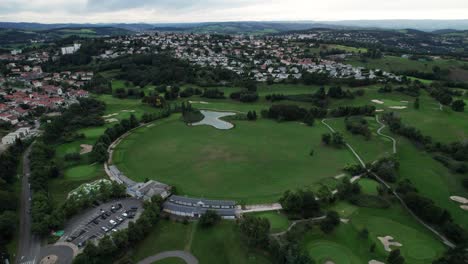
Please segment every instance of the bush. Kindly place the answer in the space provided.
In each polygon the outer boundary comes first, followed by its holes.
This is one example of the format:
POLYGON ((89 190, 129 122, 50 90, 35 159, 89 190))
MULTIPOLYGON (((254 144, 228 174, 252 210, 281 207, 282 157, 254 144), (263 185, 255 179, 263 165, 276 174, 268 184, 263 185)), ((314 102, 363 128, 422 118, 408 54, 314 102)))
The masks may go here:
POLYGON ((220 221, 221 219, 221 218, 217 213, 216 211, 211 210, 207 210, 200 218, 199 222, 201 226, 205 227, 209 227, 214 225, 220 221))

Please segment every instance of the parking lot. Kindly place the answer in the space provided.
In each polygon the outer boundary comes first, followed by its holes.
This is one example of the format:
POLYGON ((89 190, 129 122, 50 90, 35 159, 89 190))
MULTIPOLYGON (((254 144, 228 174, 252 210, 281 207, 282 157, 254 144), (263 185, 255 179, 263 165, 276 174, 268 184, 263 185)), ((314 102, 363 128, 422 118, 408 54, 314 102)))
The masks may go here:
POLYGON ((97 240, 103 237, 107 234, 109 235, 117 230, 127 228, 130 221, 135 221, 142 214, 142 204, 141 200, 130 198, 123 199, 120 199, 96 206, 74 218, 67 223, 64 234, 60 240, 70 242, 81 248, 90 240, 97 240))

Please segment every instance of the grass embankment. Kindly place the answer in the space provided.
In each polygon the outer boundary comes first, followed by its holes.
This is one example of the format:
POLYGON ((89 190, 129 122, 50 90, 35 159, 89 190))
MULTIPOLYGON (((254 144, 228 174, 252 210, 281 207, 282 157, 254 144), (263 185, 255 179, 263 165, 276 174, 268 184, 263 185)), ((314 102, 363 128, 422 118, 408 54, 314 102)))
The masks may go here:
POLYGON ((132 255, 134 260, 137 261, 164 251, 171 250, 186 250, 192 253, 199 261, 199 263, 210 264, 226 263, 239 264, 257 263, 261 264, 270 262, 262 253, 249 249, 241 240, 235 222, 229 221, 222 221, 213 227, 207 228, 202 228, 195 221, 186 225, 166 220, 161 220, 150 232, 146 238, 138 245, 132 255))
POLYGON ((341 223, 339 227, 330 234, 324 234, 317 227, 307 233, 302 243, 313 258, 320 263, 330 260, 336 263, 345 263, 356 264, 367 263, 372 259, 384 261, 388 254, 377 237, 383 237, 389 235, 394 237, 394 240, 402 244, 400 248, 402 254, 405 258, 407 263, 418 264, 429 263, 443 254, 445 249, 444 245, 418 223, 405 211, 397 204, 385 209, 367 208, 357 207, 344 202, 340 202, 331 208, 337 211, 342 218, 349 219, 349 223, 341 223), (365 227, 368 231, 368 237, 362 236, 361 233, 365 227), (375 243, 375 251, 371 253, 370 246, 375 243))
POLYGON ((319 122, 313 128, 295 122, 283 123, 262 119, 254 122, 238 121, 235 128, 230 130, 218 130, 210 126, 188 127, 175 116, 149 126, 138 129, 117 146, 113 156, 115 164, 128 176, 136 180, 153 179, 175 186, 180 193, 193 196, 241 200, 248 202, 275 202, 285 190, 316 185, 320 181, 342 173, 341 169, 347 164, 355 163, 354 157, 345 149, 338 149, 322 146, 321 135, 328 130, 319 122), (309 155, 311 149, 314 149, 314 156, 309 155))

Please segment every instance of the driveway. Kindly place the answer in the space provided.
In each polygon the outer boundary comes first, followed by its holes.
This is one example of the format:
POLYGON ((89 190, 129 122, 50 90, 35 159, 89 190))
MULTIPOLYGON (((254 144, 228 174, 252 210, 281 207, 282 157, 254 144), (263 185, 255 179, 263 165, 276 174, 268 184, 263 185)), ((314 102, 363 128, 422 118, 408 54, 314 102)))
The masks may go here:
POLYGON ((136 263, 139 264, 151 264, 157 261, 168 258, 174 257, 179 258, 183 260, 188 264, 197 264, 199 263, 197 259, 190 253, 186 251, 166 251, 146 258, 136 263))

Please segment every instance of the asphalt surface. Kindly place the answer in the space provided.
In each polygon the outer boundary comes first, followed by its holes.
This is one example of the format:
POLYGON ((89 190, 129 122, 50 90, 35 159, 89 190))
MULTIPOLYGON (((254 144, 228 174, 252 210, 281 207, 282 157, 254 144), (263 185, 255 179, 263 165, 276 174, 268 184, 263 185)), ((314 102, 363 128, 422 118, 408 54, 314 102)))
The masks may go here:
POLYGON ((157 261, 168 258, 175 257, 182 259, 188 264, 197 264, 199 263, 197 259, 190 253, 186 251, 167 251, 160 253, 146 258, 138 262, 137 264, 151 264, 157 261))
POLYGON ((31 234, 31 216, 29 212, 31 207, 31 196, 32 194, 30 189, 29 178, 30 176, 29 155, 31 151, 32 145, 28 147, 28 148, 23 155, 23 168, 22 187, 20 203, 21 206, 20 213, 19 240, 18 245, 18 249, 16 257, 16 263, 27 264, 33 264, 39 261, 40 247, 40 238, 35 235, 31 234))
POLYGON ((71 264, 73 260, 73 251, 70 247, 62 245, 49 245, 51 246, 46 246, 41 249, 41 252, 39 256, 39 260, 35 263, 40 263, 41 260, 50 256, 58 256, 57 263, 62 264, 71 264))
POLYGON ((127 228, 130 221, 136 221, 143 211, 142 206, 142 201, 134 198, 124 198, 105 203, 85 211, 70 220, 66 225, 64 230, 64 234, 60 240, 61 241, 67 241, 78 246, 82 246, 91 239, 99 239, 112 232, 112 229, 118 230, 127 228), (133 218, 124 217, 123 215, 127 210, 131 210, 132 207, 137 207, 136 214, 133 218), (112 212, 111 207, 118 204, 122 204, 121 208, 112 212), (107 212, 109 215, 104 219, 102 218, 103 212, 107 212), (110 220, 116 221, 118 224, 111 224, 110 220), (109 231, 104 231, 101 227, 106 227, 109 231), (117 217, 121 218, 124 221, 118 221, 117 217), (80 234, 75 238, 71 238, 74 235, 80 234), (92 221, 96 220, 97 224, 92 221))

